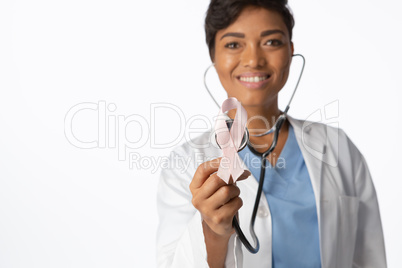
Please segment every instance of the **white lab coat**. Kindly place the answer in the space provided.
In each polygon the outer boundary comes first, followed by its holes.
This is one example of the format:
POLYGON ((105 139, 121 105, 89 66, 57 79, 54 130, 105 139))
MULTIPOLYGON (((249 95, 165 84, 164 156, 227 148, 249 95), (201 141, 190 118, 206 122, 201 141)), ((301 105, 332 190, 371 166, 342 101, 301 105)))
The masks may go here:
MULTIPOLYGON (((317 123, 293 119, 290 115, 287 117, 294 129, 297 141, 302 152, 311 180, 316 202, 319 227, 321 262, 323 268, 347 268, 351 267, 368 268, 381 268, 386 267, 385 249, 379 209, 376 194, 367 165, 362 155, 342 130, 317 123)), ((208 267, 200 214, 193 206, 191 202, 192 197, 189 186, 196 169, 202 162, 221 156, 221 150, 217 148, 213 133, 209 132, 175 149, 168 167, 162 169, 158 190, 158 202, 159 224, 157 238, 157 267, 201 267, 208 267), (209 144, 208 148, 194 148, 197 144, 209 144), (191 164, 187 169, 181 165, 186 161, 191 164)), ((271 242, 272 236, 270 211, 265 195, 262 195, 255 225, 255 231, 260 241, 260 251, 256 254, 250 254, 242 245, 235 234, 230 238, 226 260, 226 267, 266 268, 272 265, 271 242)), ((243 205, 239 212, 242 231, 251 239, 248 232, 250 219, 258 184, 257 180, 252 175, 247 179, 236 184, 241 190, 243 205)))

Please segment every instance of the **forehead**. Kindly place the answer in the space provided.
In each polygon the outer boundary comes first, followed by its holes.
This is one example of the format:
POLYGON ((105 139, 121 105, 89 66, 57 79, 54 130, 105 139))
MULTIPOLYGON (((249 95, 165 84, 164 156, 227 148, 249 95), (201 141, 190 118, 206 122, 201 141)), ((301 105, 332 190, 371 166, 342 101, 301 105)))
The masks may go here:
POLYGON ((243 33, 247 36, 258 35, 263 31, 275 29, 281 30, 288 35, 287 29, 282 17, 278 12, 270 10, 260 7, 254 7, 250 6, 243 9, 240 14, 238 18, 231 24, 226 28, 218 31, 216 35, 217 40, 219 40, 221 36, 228 32, 239 32, 243 33))

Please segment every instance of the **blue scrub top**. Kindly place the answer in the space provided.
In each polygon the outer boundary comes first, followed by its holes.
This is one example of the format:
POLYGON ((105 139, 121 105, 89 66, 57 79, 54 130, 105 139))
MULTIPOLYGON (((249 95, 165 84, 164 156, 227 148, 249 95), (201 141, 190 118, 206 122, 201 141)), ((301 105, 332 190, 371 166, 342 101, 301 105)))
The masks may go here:
MULTIPOLYGON (((304 268, 317 268, 321 267, 320 256, 319 235, 316 204, 313 190, 309 175, 304 159, 297 142, 293 128, 289 123, 289 132, 287 140, 274 168, 267 160, 263 190, 268 202, 271 214, 272 224, 272 268, 289 268, 293 267, 304 268)), ((261 164, 261 154, 247 147, 238 153, 255 178, 259 181, 261 164)))

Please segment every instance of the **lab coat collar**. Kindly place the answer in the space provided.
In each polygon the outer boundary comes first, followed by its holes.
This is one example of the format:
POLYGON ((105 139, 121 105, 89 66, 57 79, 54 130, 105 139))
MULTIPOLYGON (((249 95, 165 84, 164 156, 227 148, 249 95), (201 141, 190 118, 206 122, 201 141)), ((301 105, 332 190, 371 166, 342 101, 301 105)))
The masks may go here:
MULTIPOLYGON (((303 120, 295 119, 287 114, 287 119, 294 129, 295 135, 306 164, 310 177, 315 197, 317 209, 318 220, 320 223, 320 205, 321 183, 321 178, 323 161, 325 161, 326 143, 325 145, 326 139, 321 135, 314 135, 314 138, 312 138, 312 131, 314 131, 312 127, 313 122, 303 120)), ((251 180, 246 180, 248 185, 253 191, 257 191, 258 187, 258 181, 251 175, 255 179, 251 180)), ((262 202, 267 205, 267 201, 262 197, 262 202)), ((246 164, 242 161, 243 165, 246 164)))
POLYGON ((321 136, 314 135, 314 140, 312 137, 311 132, 313 131, 311 126, 313 122, 301 120, 296 120, 290 116, 286 116, 288 120, 293 127, 298 144, 303 156, 309 173, 315 196, 317 209, 318 218, 320 219, 320 199, 321 179, 322 167, 326 150, 325 140, 323 140, 321 136))
MULTIPOLYGON (((314 130, 312 127, 313 122, 303 120, 295 119, 287 114, 287 119, 294 129, 295 135, 299 146, 305 161, 311 180, 314 192, 317 205, 317 211, 319 214, 320 193, 321 181, 322 165, 325 160, 326 145, 325 143, 327 138, 322 135, 316 135, 312 135, 314 130)), ((250 185, 253 190, 257 190, 258 186, 258 180, 247 180, 250 181, 250 185)))

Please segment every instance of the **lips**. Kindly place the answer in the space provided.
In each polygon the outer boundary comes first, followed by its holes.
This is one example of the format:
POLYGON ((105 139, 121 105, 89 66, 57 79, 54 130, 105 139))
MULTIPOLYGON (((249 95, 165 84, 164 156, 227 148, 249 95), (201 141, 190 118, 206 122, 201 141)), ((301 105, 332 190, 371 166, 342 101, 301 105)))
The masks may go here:
POLYGON ((271 75, 267 73, 263 72, 247 72, 237 76, 238 81, 244 86, 248 88, 256 89, 261 88, 268 82, 271 75))

